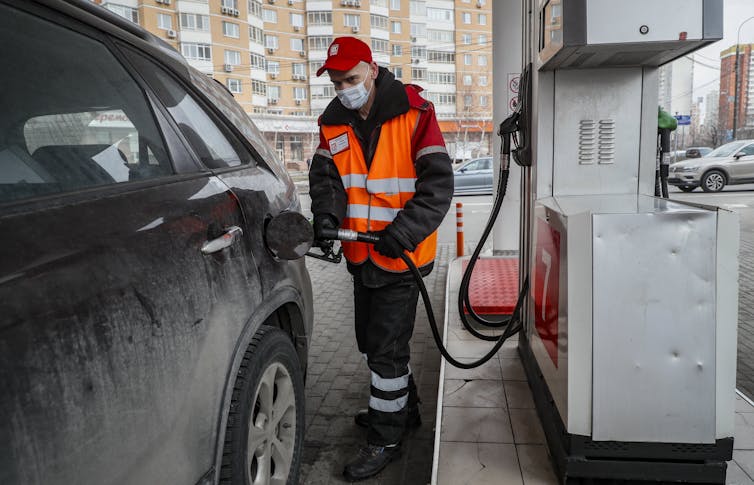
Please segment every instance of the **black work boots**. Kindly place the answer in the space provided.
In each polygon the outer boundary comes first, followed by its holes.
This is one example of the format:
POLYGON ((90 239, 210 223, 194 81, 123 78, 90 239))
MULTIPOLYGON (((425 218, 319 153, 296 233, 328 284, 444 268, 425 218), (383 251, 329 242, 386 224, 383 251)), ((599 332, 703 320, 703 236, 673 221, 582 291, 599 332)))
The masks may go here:
MULTIPOLYGON (((406 430, 416 428, 422 425, 421 417, 418 406, 416 406, 408 409, 408 414, 406 424, 406 430)), ((354 420, 357 425, 361 427, 368 428, 369 426, 369 421, 368 410, 362 409, 355 415, 354 420)))
POLYGON ((392 461, 400 456, 401 452, 401 446, 399 442, 398 444, 391 446, 366 445, 360 449, 358 455, 353 461, 346 465, 343 474, 347 481, 353 482, 365 479, 377 474, 383 469, 392 461))

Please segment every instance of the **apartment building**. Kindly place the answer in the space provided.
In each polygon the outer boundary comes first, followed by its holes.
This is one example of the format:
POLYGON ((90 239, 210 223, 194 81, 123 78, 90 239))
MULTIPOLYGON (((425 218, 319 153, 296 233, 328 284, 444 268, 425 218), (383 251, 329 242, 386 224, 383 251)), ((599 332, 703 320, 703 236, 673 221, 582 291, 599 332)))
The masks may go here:
POLYGON ((489 154, 491 149, 492 77, 491 1, 482 0, 93 0, 114 12, 146 28, 178 49, 191 65, 222 83, 228 88, 276 148, 279 156, 293 168, 303 168, 305 160, 311 157, 318 142, 316 120, 336 94, 326 74, 318 78, 315 73, 325 60, 329 44, 338 36, 353 35, 371 45, 375 62, 391 70, 400 81, 421 85, 425 90, 423 95, 434 103, 451 156, 460 159, 489 154))
MULTIPOLYGON (((738 96, 737 139, 754 138, 754 44, 740 44, 738 48, 738 65, 739 69, 738 82, 738 96)), ((719 126, 724 136, 724 141, 732 140, 732 130, 733 126, 736 79, 735 72, 736 54, 737 46, 733 45, 720 53, 721 64, 719 99, 719 110, 718 114, 719 126)))

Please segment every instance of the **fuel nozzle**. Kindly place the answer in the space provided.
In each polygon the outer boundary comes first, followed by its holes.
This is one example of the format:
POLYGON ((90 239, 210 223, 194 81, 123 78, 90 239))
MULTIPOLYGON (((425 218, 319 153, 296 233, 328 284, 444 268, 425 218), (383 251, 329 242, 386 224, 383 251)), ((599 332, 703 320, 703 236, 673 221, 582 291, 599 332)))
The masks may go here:
POLYGON ((507 170, 510 164, 511 142, 514 133, 520 130, 519 125, 520 113, 519 111, 515 111, 502 122, 499 127, 498 134, 502 138, 501 151, 501 166, 503 170, 507 170))

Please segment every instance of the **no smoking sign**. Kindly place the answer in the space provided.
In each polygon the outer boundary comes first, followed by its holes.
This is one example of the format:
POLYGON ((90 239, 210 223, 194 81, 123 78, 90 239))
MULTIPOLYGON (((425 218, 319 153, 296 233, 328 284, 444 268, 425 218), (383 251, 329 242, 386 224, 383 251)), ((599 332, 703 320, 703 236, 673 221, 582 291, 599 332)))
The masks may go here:
POLYGON ((520 74, 516 73, 509 73, 507 76, 508 80, 507 84, 508 114, 509 115, 514 112, 518 105, 518 97, 520 81, 520 74))

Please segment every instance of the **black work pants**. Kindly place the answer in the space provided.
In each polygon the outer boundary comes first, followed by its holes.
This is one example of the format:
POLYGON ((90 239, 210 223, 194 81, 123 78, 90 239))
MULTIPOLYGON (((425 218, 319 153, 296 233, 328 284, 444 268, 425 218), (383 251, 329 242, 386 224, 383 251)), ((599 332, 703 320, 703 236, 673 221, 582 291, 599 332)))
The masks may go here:
POLYGON ((369 412, 370 425, 367 437, 368 443, 381 446, 395 444, 401 440, 406 423, 408 409, 418 406, 418 397, 416 387, 409 368, 410 350, 409 343, 412 335, 419 291, 415 281, 400 281, 378 287, 366 287, 359 274, 354 276, 355 329, 358 348, 366 357, 371 373, 369 412))

